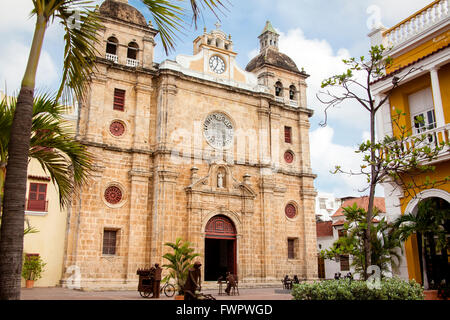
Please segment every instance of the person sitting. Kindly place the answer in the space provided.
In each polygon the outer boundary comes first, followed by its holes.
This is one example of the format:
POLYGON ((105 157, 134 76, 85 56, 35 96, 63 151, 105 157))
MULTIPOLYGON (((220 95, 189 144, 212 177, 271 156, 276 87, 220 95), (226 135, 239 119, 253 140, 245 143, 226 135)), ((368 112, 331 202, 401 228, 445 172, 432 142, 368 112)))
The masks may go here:
POLYGON ((188 272, 188 276, 184 286, 184 299, 187 300, 196 300, 197 296, 196 291, 201 291, 201 269, 200 271, 201 263, 198 261, 196 261, 193 266, 188 272))
POLYGON ((295 284, 299 284, 300 282, 297 275, 294 275, 293 279, 293 283, 295 284))
POLYGON ((284 288, 289 290, 290 289, 292 288, 292 281, 289 277, 288 275, 285 275, 283 282, 284 284, 284 288))
POLYGON ((233 275, 229 272, 227 272, 226 275, 227 284, 227 288, 225 290, 226 294, 229 295, 230 295, 230 292, 231 288, 235 287, 236 285, 235 279, 233 275))

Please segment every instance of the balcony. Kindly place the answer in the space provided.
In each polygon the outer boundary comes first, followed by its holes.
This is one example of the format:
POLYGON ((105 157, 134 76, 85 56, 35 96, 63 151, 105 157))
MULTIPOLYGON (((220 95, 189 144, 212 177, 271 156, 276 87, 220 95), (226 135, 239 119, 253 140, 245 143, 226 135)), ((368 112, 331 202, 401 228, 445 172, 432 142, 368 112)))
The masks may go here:
POLYGON ((137 67, 139 64, 139 60, 131 59, 132 58, 127 58, 126 61, 126 66, 131 67, 137 67))
POLYGON ((275 96, 275 101, 281 103, 282 103, 291 107, 298 108, 298 102, 295 100, 286 99, 283 97, 275 96))
POLYGON ((44 213, 48 212, 48 200, 35 200, 27 199, 26 202, 26 211, 33 212, 37 212, 44 213))
POLYGON ((115 62, 113 63, 118 63, 118 56, 113 54, 107 53, 106 54, 106 59, 115 62))
POLYGON ((417 12, 391 28, 383 32, 383 44, 388 47, 396 47, 407 41, 409 39, 416 35, 421 33, 426 30, 431 28, 449 16, 448 4, 448 0, 437 0, 417 12))
POLYGON ((443 149, 439 152, 438 156, 437 161, 443 160, 443 157, 450 156, 450 124, 446 124, 445 126, 439 127, 434 129, 428 130, 419 134, 417 134, 407 139, 403 143, 403 148, 407 150, 416 147, 423 147, 426 145, 430 146, 431 149, 434 150, 443 143, 445 143, 443 149), (426 138, 419 144, 421 145, 414 144, 414 137, 421 137, 422 135, 426 135, 426 138))

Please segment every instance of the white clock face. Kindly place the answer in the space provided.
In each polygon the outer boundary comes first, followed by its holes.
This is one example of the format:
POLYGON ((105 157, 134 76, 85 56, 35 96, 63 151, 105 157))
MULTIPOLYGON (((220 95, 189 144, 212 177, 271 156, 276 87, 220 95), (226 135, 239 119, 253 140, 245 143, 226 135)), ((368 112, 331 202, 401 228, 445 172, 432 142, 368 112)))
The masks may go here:
POLYGON ((222 74, 225 70, 225 63, 223 59, 218 56, 212 56, 209 61, 210 69, 214 72, 218 74, 222 74))
POLYGON ((204 135, 208 143, 213 147, 217 149, 222 149, 228 147, 233 143, 234 131, 233 125, 229 118, 225 115, 221 113, 213 113, 208 116, 205 121, 203 127, 204 135))

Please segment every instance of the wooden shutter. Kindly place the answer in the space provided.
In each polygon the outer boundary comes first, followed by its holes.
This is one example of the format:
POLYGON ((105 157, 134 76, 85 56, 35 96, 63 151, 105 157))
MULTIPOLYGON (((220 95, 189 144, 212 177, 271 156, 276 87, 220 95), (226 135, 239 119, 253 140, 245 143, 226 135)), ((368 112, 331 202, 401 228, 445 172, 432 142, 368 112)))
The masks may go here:
POLYGON ((125 90, 117 89, 117 87, 114 91, 114 105, 113 109, 116 110, 122 111, 124 110, 125 98, 125 90))
POLYGON ((289 127, 285 126, 285 142, 287 143, 291 143, 292 139, 292 131, 291 127, 289 127))
POLYGON ((340 265, 341 271, 348 271, 350 270, 349 265, 349 256, 347 255, 341 255, 340 258, 340 265))
POLYGON ((46 198, 47 184, 34 183, 30 183, 29 193, 28 197, 27 210, 30 211, 36 211, 45 212, 46 210, 46 198))
POLYGON ((103 243, 103 254, 114 255, 116 252, 116 241, 117 231, 115 230, 104 230, 103 243))
POLYGON ((293 239, 288 239, 288 259, 295 259, 295 240, 293 239))

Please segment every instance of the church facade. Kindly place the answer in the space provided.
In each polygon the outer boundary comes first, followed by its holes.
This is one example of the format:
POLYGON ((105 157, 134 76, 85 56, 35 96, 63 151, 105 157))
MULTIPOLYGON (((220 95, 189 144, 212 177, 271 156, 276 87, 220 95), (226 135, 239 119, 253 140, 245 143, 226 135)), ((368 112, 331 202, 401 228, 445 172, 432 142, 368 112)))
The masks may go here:
POLYGON ((62 284, 89 289, 135 287, 137 282, 136 269, 157 263, 164 264, 163 254, 170 250, 165 244, 179 238, 191 242, 202 263, 203 281, 215 281, 227 271, 237 274, 241 283, 279 283, 285 273, 307 279, 317 279, 317 257, 314 177, 310 166, 309 121, 313 111, 306 107, 306 72, 299 71, 293 60, 278 50, 278 35, 268 21, 260 37, 260 52, 244 69, 238 66, 231 39, 216 24, 216 29, 198 36, 193 43, 193 55, 179 55, 175 61, 167 60, 159 64, 153 62, 156 32, 139 11, 123 0, 105 0, 99 8, 104 26, 99 35, 97 71, 93 74, 87 98, 80 108, 76 137, 87 145, 95 160, 94 172, 88 185, 75 196, 69 212, 62 284))

